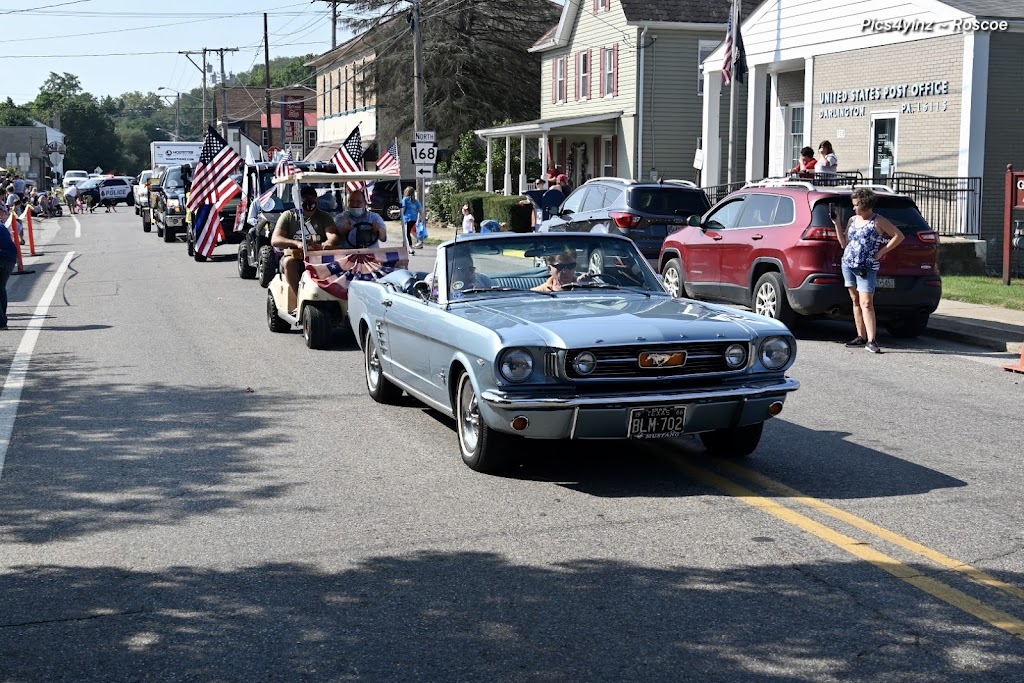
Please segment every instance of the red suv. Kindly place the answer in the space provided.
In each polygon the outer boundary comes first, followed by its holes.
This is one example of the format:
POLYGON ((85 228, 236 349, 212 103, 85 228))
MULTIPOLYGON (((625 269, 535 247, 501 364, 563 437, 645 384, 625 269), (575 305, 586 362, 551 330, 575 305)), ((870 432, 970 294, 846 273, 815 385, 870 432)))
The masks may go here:
MULTIPOLYGON (((844 223, 852 216, 851 187, 818 187, 807 181, 763 181, 730 194, 702 217, 692 216, 687 226, 666 238, 659 259, 659 269, 669 290, 676 296, 725 301, 750 306, 755 312, 791 324, 800 316, 852 316, 850 295, 844 285, 840 264, 842 253, 829 212, 835 207, 844 223)), ((942 295, 938 264, 938 235, 927 223, 912 200, 884 186, 871 186, 879 197, 874 211, 890 220, 907 237, 903 243, 882 259, 874 305, 879 320, 894 336, 913 337, 923 332, 942 295)))

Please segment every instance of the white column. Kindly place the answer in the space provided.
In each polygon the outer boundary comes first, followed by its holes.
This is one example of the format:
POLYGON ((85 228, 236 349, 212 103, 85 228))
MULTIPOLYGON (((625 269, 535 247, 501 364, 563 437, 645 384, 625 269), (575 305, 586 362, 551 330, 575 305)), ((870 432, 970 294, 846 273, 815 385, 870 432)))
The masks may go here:
POLYGON ((812 137, 814 119, 812 115, 814 103, 814 62, 813 58, 805 58, 804 75, 804 145, 812 147, 817 153, 818 145, 821 140, 815 141, 812 137))
MULTIPOLYGON (((980 177, 984 175, 984 158, 988 92, 988 72, 990 45, 990 33, 974 32, 964 34, 961 110, 957 177, 980 177)), ((940 100, 954 100, 949 94, 934 98, 940 100)))
POLYGON ((721 105, 721 71, 706 70, 704 77, 703 113, 702 128, 702 143, 704 155, 704 163, 701 175, 701 185, 706 186, 712 186, 720 184, 721 152, 720 109, 721 105))
POLYGON ((528 181, 526 173, 526 135, 521 135, 520 156, 520 166, 519 189, 520 194, 525 192, 528 181))
POLYGON ((548 161, 548 136, 547 132, 544 132, 540 140, 541 148, 540 152, 541 162, 541 176, 542 178, 546 177, 547 170, 549 166, 548 161))
POLYGON ((489 192, 493 192, 492 161, 492 138, 488 137, 486 139, 486 166, 485 191, 489 192))
MULTIPOLYGON (((769 123, 770 127, 768 147, 769 151, 769 177, 782 177, 791 167, 786 153, 788 132, 786 125, 786 107, 780 104, 778 93, 778 73, 770 73, 769 78, 770 97, 769 104, 771 117, 769 123)), ((805 116, 809 118, 810 110, 805 107, 805 116)))
POLYGON ((504 195, 509 196, 512 194, 512 178, 510 170, 511 148, 510 136, 506 136, 505 155, 504 180, 504 195))
POLYGON ((764 176, 765 166, 765 132, 767 73, 767 65, 757 65, 748 71, 747 88, 746 145, 745 174, 743 180, 759 180, 764 176))

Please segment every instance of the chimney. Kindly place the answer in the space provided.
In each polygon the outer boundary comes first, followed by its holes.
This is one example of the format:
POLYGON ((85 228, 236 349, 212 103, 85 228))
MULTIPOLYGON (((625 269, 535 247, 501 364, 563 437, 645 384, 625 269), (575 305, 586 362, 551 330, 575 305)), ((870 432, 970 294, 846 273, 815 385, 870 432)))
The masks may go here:
POLYGON ((52 127, 57 130, 61 130, 61 117, 59 113, 55 113, 53 116, 53 122, 52 127))

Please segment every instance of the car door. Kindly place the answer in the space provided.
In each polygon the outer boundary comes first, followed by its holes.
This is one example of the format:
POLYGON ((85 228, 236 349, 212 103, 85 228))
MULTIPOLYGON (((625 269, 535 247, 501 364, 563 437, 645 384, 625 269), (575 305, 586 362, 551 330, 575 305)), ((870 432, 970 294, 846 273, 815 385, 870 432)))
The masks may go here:
POLYGON ((589 232, 599 223, 603 224, 607 213, 604 209, 608 205, 606 200, 608 187, 598 184, 589 186, 578 211, 570 217, 570 231, 589 232))
POLYGON ((684 266, 687 289, 694 296, 704 298, 718 298, 721 294, 720 280, 721 258, 719 244, 723 239, 723 233, 734 226, 742 213, 745 196, 740 196, 724 202, 712 210, 703 220, 701 228, 689 230, 685 242, 684 266))
POLYGON ((720 271, 720 295, 726 300, 738 303, 749 303, 749 292, 751 285, 749 280, 755 253, 763 242, 773 222, 779 199, 777 195, 756 192, 748 194, 743 209, 734 226, 721 231, 722 239, 718 245, 721 258, 720 271))
POLYGON ((384 298, 385 311, 384 322, 386 334, 387 354, 390 360, 391 371, 396 379, 413 389, 427 395, 431 395, 430 356, 429 349, 433 342, 430 335, 433 320, 438 314, 438 306, 436 302, 424 300, 417 296, 388 288, 384 298))
POLYGON ((563 202, 557 210, 557 214, 550 217, 545 223, 548 232, 562 232, 572 230, 572 223, 576 218, 576 214, 580 212, 586 195, 590 191, 590 186, 585 185, 574 192, 567 198, 563 202))

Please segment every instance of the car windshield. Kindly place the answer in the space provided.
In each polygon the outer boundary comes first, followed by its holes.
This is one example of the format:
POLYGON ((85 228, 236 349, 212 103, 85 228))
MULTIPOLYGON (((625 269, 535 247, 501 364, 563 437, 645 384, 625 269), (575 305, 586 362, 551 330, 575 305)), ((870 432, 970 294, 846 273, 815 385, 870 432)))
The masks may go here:
POLYGON ((632 189, 630 204, 631 208, 646 213, 667 216, 687 216, 697 214, 703 214, 710 207, 710 203, 704 193, 699 190, 680 188, 662 187, 641 187, 632 189))
MULTIPOLYGON (((336 213, 343 210, 344 202, 341 190, 335 189, 332 185, 318 184, 312 184, 318 195, 318 204, 320 209, 329 213, 336 213)), ((276 190, 271 196, 274 206, 268 212, 282 212, 294 208, 291 186, 287 186, 284 192, 285 198, 280 197, 276 190)), ((272 186, 274 174, 272 169, 260 173, 259 186, 264 192, 272 186)))
POLYGON ((600 235, 553 235, 533 234, 516 237, 458 242, 446 248, 449 299, 455 299, 522 294, 538 288, 552 297, 551 286, 559 279, 555 291, 595 291, 620 290, 647 293, 664 291, 655 275, 631 241, 600 235))
MULTIPOLYGON (((933 230, 912 200, 906 197, 890 197, 883 195, 877 195, 877 202, 875 208, 875 212, 889 220, 906 235, 911 235, 919 232, 933 230)), ((848 221, 853 214, 852 203, 850 195, 842 195, 818 202, 814 207, 812 217, 814 225, 831 225, 832 221, 829 215, 829 208, 832 203, 841 207, 841 216, 844 221, 848 221)))
POLYGON ((81 171, 68 171, 65 176, 67 178, 88 178, 88 173, 81 171))
POLYGON ((101 181, 94 179, 89 179, 84 181, 77 184, 78 189, 91 189, 97 187, 101 181))

